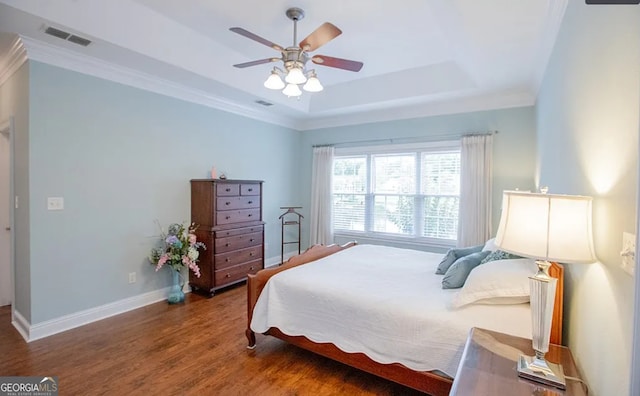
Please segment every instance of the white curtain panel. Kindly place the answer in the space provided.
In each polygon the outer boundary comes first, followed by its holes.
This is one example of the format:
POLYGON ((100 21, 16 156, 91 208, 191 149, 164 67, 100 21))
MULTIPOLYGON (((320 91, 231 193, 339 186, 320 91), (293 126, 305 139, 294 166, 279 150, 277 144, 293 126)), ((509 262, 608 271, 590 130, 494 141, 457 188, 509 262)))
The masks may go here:
POLYGON ((332 181, 332 169, 334 153, 334 147, 330 146, 324 146, 322 147, 314 147, 313 152, 312 178, 311 195, 310 224, 311 228, 310 233, 310 245, 317 244, 333 244, 332 215, 332 199, 331 195, 332 181))
POLYGON ((472 135, 462 137, 461 158, 461 181, 458 232, 458 246, 462 247, 482 244, 491 237, 492 226, 491 221, 492 197, 492 135, 472 135))

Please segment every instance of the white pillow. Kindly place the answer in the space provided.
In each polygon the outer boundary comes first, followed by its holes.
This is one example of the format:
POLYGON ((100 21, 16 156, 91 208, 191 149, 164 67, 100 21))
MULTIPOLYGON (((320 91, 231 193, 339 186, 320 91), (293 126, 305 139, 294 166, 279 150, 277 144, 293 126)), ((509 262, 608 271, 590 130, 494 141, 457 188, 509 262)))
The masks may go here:
POLYGON ((456 308, 473 303, 484 304, 517 304, 529 302, 530 296, 529 276, 535 275, 537 267, 533 259, 508 259, 488 262, 475 267, 469 275, 464 285, 453 299, 452 305, 456 308))
POLYGON ((495 244, 495 238, 494 238, 487 240, 482 250, 483 251, 495 251, 497 250, 497 246, 495 244))

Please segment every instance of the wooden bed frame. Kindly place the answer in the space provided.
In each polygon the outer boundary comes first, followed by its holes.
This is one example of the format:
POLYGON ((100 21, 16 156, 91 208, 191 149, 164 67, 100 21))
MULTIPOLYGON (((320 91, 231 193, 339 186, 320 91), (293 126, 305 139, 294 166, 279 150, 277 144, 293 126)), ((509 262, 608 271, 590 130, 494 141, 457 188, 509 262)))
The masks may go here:
MULTIPOLYGON (((453 380, 433 372, 414 371, 399 363, 385 364, 375 362, 363 353, 348 353, 341 350, 331 343, 316 343, 303 336, 290 336, 283 333, 277 328, 273 327, 263 334, 276 337, 299 347, 359 369, 417 390, 436 396, 445 396, 449 394, 453 380)), ((356 242, 350 242, 342 246, 336 245, 314 245, 300 255, 293 257, 280 266, 268 268, 260 271, 254 275, 248 274, 247 289, 248 321, 246 333, 249 342, 248 349, 254 349, 256 345, 255 333, 250 329, 250 325, 254 307, 260 294, 270 277, 284 270, 311 262, 356 245, 356 242)), ((563 267, 554 262, 549 270, 551 276, 558 279, 550 341, 555 344, 561 344, 562 334, 563 280, 563 267)))

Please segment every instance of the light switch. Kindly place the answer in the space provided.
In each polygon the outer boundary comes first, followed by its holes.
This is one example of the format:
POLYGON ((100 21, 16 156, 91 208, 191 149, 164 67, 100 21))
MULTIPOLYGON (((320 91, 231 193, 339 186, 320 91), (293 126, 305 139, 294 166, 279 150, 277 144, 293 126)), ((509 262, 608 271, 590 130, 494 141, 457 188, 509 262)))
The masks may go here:
POLYGON ((63 197, 48 197, 47 200, 47 209, 50 210, 63 210, 64 208, 64 201, 63 197))
POLYGON ((635 272, 635 265, 636 243, 636 235, 631 233, 623 232, 623 242, 621 254, 622 259, 622 263, 621 265, 624 271, 633 276, 635 272))

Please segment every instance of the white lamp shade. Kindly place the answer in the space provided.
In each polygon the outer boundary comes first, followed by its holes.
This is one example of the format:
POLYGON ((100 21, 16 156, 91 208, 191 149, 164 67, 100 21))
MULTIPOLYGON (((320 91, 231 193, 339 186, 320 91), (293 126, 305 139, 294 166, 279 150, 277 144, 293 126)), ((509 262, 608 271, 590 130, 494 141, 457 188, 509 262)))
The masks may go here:
POLYGON ((528 193, 512 191, 503 193, 503 205, 501 218, 495 241, 497 247, 505 251, 535 259, 567 263, 591 263, 597 260, 594 250, 592 238, 592 201, 591 197, 562 195, 528 193))
POLYGON ((313 76, 308 79, 306 83, 303 87, 304 90, 310 92, 319 92, 323 90, 323 87, 320 82, 318 78, 314 76, 313 76))
POLYGON ((290 68, 285 78, 285 81, 290 84, 301 84, 306 83, 307 79, 301 69, 297 67, 290 68))
POLYGON ((277 90, 285 88, 285 84, 277 73, 274 72, 270 74, 270 75, 264 83, 264 86, 269 89, 277 90))
POLYGON ((289 97, 296 97, 301 96, 302 92, 299 87, 295 84, 290 83, 283 89, 282 93, 289 97))

